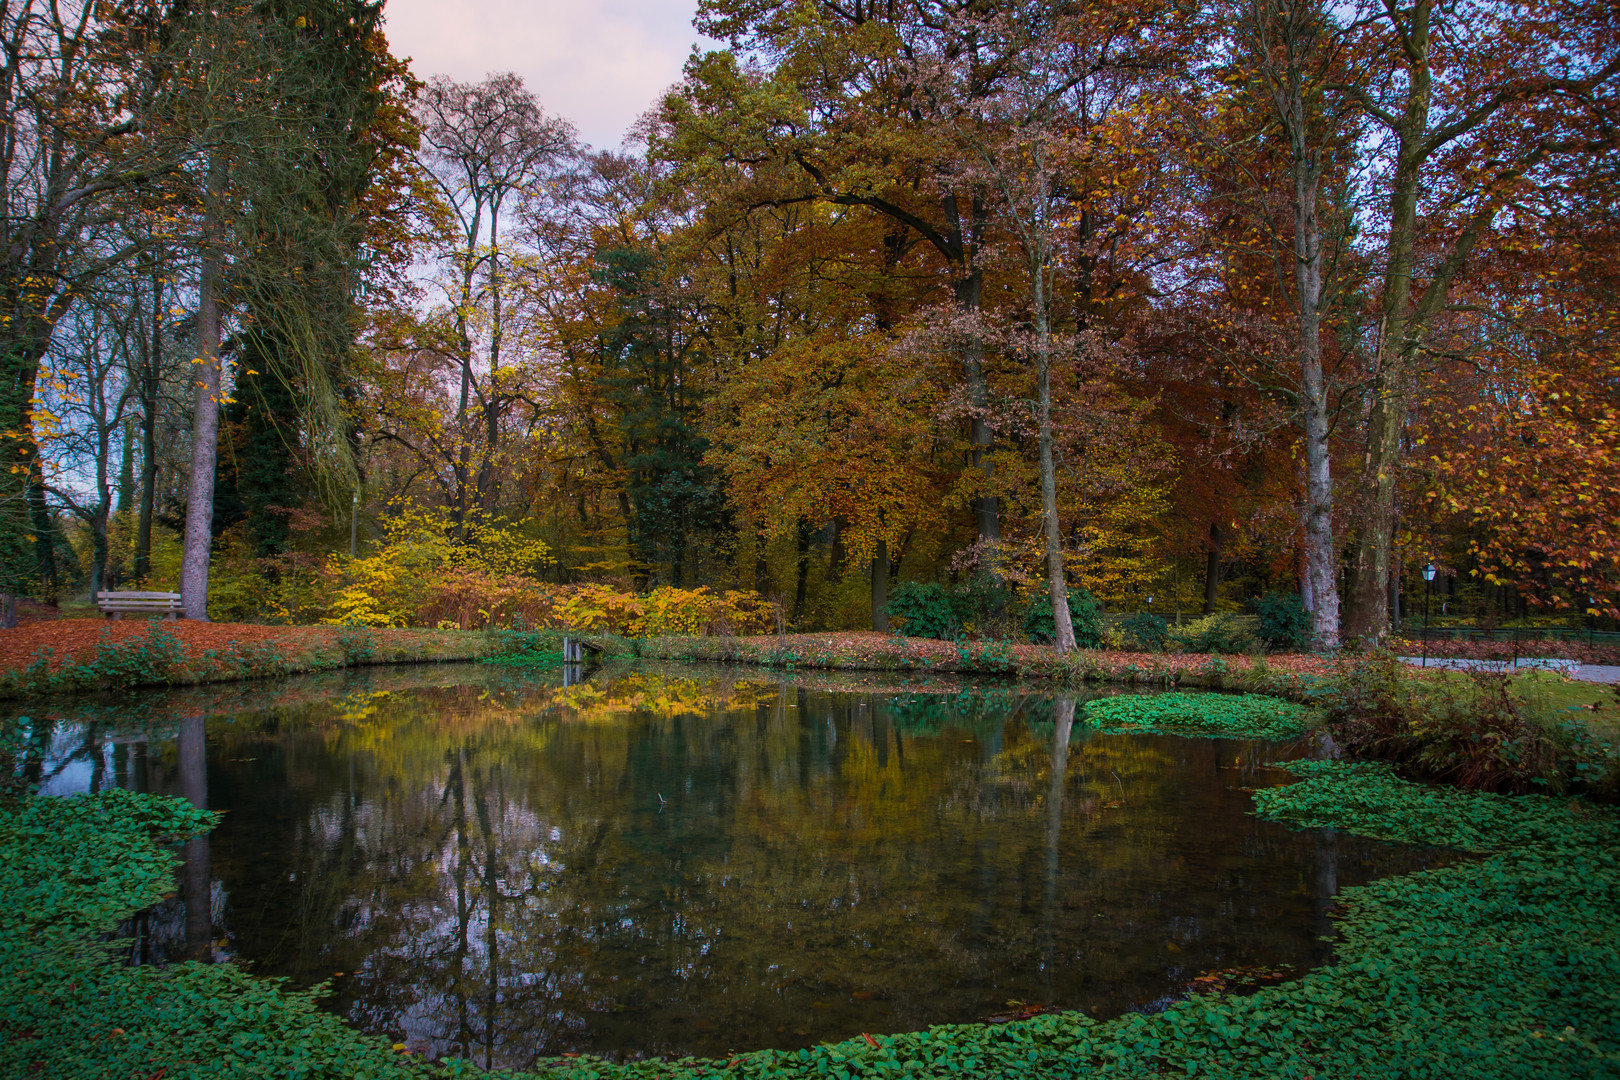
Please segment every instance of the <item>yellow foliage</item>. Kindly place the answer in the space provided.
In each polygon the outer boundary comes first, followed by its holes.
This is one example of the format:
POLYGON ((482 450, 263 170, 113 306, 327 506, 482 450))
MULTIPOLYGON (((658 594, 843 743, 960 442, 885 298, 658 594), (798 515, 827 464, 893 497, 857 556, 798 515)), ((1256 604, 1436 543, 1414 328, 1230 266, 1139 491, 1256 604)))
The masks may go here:
POLYGON ((380 627, 431 626, 473 629, 516 626, 614 633, 629 636, 766 632, 774 623, 774 608, 756 593, 661 587, 643 598, 602 584, 563 586, 542 583, 535 575, 551 558, 545 543, 523 535, 514 525, 475 520, 456 530, 445 513, 402 503, 388 524, 382 542, 364 557, 330 556, 320 576, 324 602, 319 616, 324 623, 380 627))
POLYGON ((324 576, 332 597, 322 623, 373 626, 439 625, 454 611, 453 623, 464 629, 510 621, 535 605, 522 602, 523 592, 542 588, 531 576, 552 559, 548 547, 540 540, 523 536, 513 525, 475 517, 455 526, 446 509, 427 509, 402 501, 386 524, 383 540, 373 553, 364 557, 330 556, 324 576), (430 608, 441 609, 429 620, 430 608))

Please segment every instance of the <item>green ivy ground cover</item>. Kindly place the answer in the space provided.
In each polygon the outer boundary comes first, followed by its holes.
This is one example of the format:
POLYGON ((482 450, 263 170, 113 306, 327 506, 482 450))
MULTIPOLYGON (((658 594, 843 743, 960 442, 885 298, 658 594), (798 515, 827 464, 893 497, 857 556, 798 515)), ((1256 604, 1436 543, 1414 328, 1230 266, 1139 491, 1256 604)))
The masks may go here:
POLYGON ((1252 738, 1285 739, 1300 736, 1312 726, 1313 712, 1306 707, 1263 695, 1169 692, 1149 695, 1125 695, 1092 700, 1085 705, 1083 715, 1088 723, 1110 733, 1169 731, 1182 734, 1252 738))
MULTIPOLYGON (((1385 839, 1455 847, 1484 857, 1344 891, 1338 964, 1246 996, 1202 995, 1153 1016, 1134 1014, 1101 1024, 1071 1013, 999 1025, 942 1026, 917 1034, 870 1036, 794 1052, 760 1051, 725 1061, 611 1063, 572 1058, 539 1075, 581 1080, 717 1077, 1083 1077, 1452 1078, 1609 1078, 1620 1076, 1620 815, 1568 799, 1479 795, 1405 783, 1383 766, 1301 761, 1288 765, 1303 782, 1255 793, 1258 812, 1299 827, 1334 826, 1385 839)), ((31 800, 0 814, 0 1075, 53 1077, 298 1077, 433 1078, 471 1073, 465 1063, 409 1060, 318 1010, 312 995, 289 993, 228 966, 133 969, 105 964, 93 936, 118 916, 152 901, 170 886, 169 857, 150 838, 185 835, 209 824, 208 817, 171 800, 113 792, 93 799, 31 800)))

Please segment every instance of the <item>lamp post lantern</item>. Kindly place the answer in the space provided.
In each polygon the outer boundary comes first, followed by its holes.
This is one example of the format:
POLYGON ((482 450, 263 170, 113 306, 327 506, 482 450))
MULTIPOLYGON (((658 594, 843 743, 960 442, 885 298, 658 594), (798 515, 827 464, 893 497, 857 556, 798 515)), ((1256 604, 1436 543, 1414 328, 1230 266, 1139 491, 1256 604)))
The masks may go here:
POLYGON ((1430 602, 1432 591, 1432 583, 1436 574, 1436 567, 1430 562, 1425 565, 1422 571, 1422 575, 1426 583, 1423 640, 1422 666, 1426 668, 1427 664, 1427 652, 1429 627, 1430 602))

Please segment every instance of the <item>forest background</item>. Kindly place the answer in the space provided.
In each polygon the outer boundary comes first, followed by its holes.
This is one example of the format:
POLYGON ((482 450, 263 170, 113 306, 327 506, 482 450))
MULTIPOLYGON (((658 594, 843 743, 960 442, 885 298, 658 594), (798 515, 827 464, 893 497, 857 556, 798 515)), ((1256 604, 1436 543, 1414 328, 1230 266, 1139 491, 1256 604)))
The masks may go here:
POLYGON ((937 585, 966 634, 1022 633, 1045 598, 1062 648, 1071 587, 1115 612, 1236 611, 1263 594, 1297 597, 1316 647, 1386 635, 1434 563, 1448 611, 1484 621, 1620 617, 1620 305, 1616 305, 1620 12, 1595 1, 1093 3, 705 0, 697 26, 729 48, 692 54, 683 79, 644 115, 631 152, 591 151, 512 76, 423 82, 388 51, 380 5, 351 1, 21 3, 0 8, 6 187, 0 251, 0 592, 50 601, 112 587, 180 588, 191 617, 380 625, 604 625, 694 631, 729 618, 733 630, 887 628, 893 598, 937 585))

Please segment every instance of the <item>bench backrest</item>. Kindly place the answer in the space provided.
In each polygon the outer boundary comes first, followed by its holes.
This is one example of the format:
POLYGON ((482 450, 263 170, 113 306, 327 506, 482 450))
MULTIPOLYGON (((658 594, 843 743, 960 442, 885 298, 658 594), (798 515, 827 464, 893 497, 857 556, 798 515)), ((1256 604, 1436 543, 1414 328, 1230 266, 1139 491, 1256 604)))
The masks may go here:
POLYGON ((181 600, 181 594, 177 592, 102 591, 96 593, 96 600, 134 600, 173 601, 177 602, 181 600))

